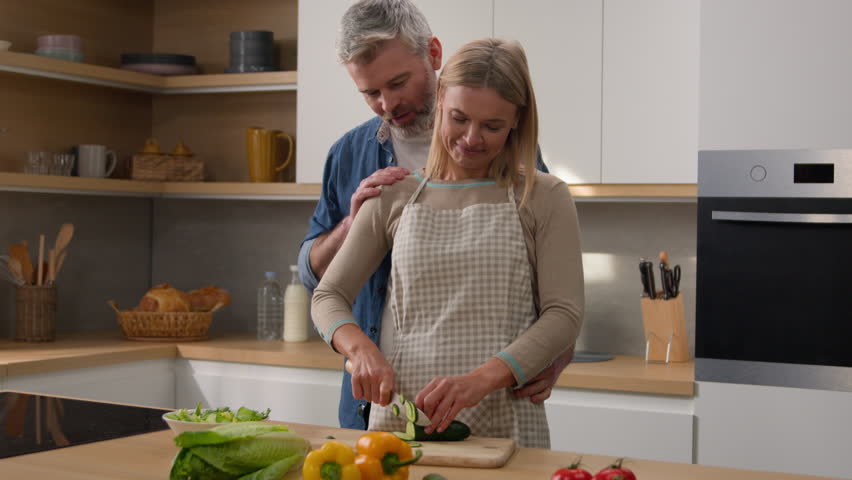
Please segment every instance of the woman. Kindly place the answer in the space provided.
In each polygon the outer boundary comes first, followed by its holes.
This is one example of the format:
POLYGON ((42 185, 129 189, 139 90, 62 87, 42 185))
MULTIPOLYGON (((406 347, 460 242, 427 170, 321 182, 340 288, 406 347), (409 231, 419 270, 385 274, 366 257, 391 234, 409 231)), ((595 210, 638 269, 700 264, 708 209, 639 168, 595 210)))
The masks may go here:
POLYGON ((575 342, 581 326, 583 307, 583 278, 576 210, 566 185, 552 176, 536 172, 537 114, 526 58, 521 45, 487 38, 464 45, 445 65, 438 83, 438 103, 428 167, 405 178, 362 206, 342 247, 324 275, 313 297, 313 318, 325 341, 353 361, 353 396, 374 402, 369 419, 370 430, 404 430, 404 423, 385 407, 392 389, 412 399, 432 419, 427 431, 443 431, 456 416, 470 426, 474 435, 513 438, 522 446, 548 448, 549 434, 543 405, 513 397, 511 387, 521 387, 575 342), (395 330, 392 346, 381 352, 352 320, 351 301, 390 248, 392 259, 390 303, 395 330))

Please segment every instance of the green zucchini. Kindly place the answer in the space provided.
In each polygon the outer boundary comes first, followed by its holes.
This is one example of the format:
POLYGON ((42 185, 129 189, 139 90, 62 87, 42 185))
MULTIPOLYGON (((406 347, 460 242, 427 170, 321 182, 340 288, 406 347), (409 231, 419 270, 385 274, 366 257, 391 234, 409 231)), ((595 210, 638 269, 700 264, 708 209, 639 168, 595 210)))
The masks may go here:
POLYGON ((396 436, 405 441, 414 441, 416 434, 415 427, 414 423, 410 421, 406 423, 406 432, 391 432, 396 436))
POLYGON ((397 404, 392 404, 392 411, 393 415, 398 417, 400 412, 399 407, 397 404))
POLYGON ((406 430, 411 430, 408 427, 413 427, 414 436, 413 440, 418 441, 460 441, 465 439, 470 436, 471 432, 469 427, 464 423, 459 421, 453 420, 444 432, 440 432, 435 431, 431 434, 427 434, 424 427, 417 425, 412 422, 408 422, 406 430))
POLYGON ((416 423, 418 418, 417 409, 413 402, 409 401, 404 402, 405 410, 405 414, 408 421, 416 423))

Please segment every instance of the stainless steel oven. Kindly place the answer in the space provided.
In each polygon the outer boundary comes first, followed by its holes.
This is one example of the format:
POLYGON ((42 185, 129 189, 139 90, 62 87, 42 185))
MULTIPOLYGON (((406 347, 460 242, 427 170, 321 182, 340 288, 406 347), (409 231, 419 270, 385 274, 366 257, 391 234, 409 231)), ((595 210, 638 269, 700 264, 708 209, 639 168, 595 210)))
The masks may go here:
POLYGON ((698 181, 696 337, 696 380, 846 391, 852 391, 852 205, 852 150, 759 150, 750 151, 700 151, 698 181))

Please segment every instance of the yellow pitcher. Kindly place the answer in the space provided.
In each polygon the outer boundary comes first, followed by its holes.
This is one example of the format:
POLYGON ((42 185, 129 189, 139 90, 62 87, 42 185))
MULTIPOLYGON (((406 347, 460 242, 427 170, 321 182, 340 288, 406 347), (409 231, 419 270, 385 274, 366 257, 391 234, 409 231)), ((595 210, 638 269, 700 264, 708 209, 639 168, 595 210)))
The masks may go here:
POLYGON ((279 130, 270 130, 259 127, 249 127, 247 131, 247 155, 250 180, 254 182, 275 182, 278 173, 285 169, 291 163, 294 152, 294 140, 290 135, 279 130), (281 164, 277 166, 281 153, 279 147, 279 138, 285 138, 289 145, 289 152, 281 164))

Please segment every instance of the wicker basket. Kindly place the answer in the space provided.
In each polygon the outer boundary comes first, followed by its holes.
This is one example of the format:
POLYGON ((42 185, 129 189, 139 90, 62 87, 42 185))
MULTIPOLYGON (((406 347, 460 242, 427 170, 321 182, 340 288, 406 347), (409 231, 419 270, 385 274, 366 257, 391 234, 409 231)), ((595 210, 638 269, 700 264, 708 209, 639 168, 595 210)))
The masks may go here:
POLYGON ((151 341, 191 341, 207 339, 207 332, 212 320, 212 314, 224 306, 220 302, 209 312, 155 312, 123 311, 118 308, 114 301, 108 301, 109 305, 116 311, 118 323, 121 327, 125 337, 130 340, 151 341))
POLYGON ((138 154, 133 156, 132 163, 132 179, 136 180, 151 181, 204 181, 204 161, 194 157, 184 157, 161 154, 138 154))
POLYGON ((26 285, 16 287, 16 319, 15 340, 25 342, 50 342, 55 340, 55 324, 57 301, 57 289, 55 285, 49 286, 38 286, 26 285))

